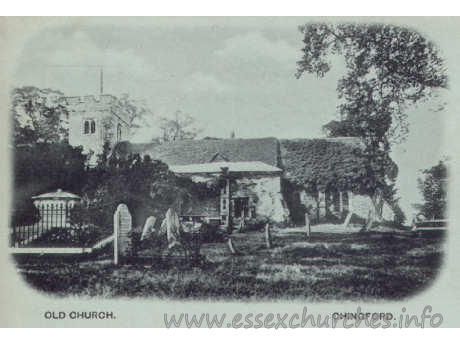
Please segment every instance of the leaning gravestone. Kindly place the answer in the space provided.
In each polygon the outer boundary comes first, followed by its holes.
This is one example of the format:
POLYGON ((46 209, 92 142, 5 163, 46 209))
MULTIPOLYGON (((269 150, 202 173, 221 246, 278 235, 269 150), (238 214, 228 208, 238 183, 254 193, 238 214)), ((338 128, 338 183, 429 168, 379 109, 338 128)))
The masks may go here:
POLYGON ((142 241, 143 240, 147 238, 150 233, 154 232, 154 226, 156 222, 156 217, 152 216, 149 216, 146 220, 143 228, 140 240, 142 241))
POLYGON ((129 250, 130 243, 130 239, 128 235, 132 228, 132 220, 131 215, 128 208, 125 204, 119 204, 114 214, 114 263, 118 265, 119 258, 127 255, 129 250))

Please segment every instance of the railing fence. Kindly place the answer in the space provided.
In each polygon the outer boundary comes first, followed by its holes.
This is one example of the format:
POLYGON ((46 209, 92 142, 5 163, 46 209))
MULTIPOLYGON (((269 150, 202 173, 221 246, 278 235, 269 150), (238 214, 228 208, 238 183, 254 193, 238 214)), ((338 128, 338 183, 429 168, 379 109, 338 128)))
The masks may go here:
MULTIPOLYGON (((17 220, 11 225, 10 242, 10 247, 22 247, 29 246, 47 234, 53 231, 67 231, 71 234, 69 230, 74 229, 73 235, 78 237, 79 233, 76 225, 71 223, 71 217, 72 207, 70 205, 62 203, 56 204, 51 203, 49 204, 40 205, 37 207, 39 214, 39 218, 34 221, 25 221, 17 220)), ((79 224, 80 228, 83 224, 79 224)))

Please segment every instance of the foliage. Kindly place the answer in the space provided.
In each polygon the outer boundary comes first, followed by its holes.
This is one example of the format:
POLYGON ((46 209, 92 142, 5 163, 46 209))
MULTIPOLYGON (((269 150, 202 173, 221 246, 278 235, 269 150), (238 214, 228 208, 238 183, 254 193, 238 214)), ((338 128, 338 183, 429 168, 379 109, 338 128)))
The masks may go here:
POLYGON ((398 226, 400 226, 404 224, 406 220, 406 217, 403 211, 399 205, 398 203, 395 203, 392 208, 394 215, 394 220, 393 218, 394 223, 398 226))
POLYGON ((63 228, 54 228, 41 236, 32 242, 32 245, 36 247, 90 247, 100 240, 109 235, 107 232, 100 228, 93 225, 88 225, 83 227, 63 228))
POLYGON ((367 185, 367 181, 371 182, 368 178, 368 169, 367 162, 362 155, 362 151, 359 147, 337 142, 333 142, 322 139, 314 139, 310 140, 283 140, 282 144, 288 153, 283 160, 289 172, 289 181, 304 187, 310 193, 315 194, 319 191, 324 192, 328 189, 347 190, 363 193, 373 187, 367 185))
POLYGON ((128 255, 133 257, 137 256, 142 244, 141 239, 141 230, 138 226, 138 228, 133 228, 128 234, 129 240, 130 238, 130 246, 129 248, 130 254, 128 255))
POLYGON ((406 217, 402 209, 399 204, 399 197, 397 197, 397 189, 395 183, 391 182, 383 187, 382 198, 388 205, 391 209, 394 215, 393 220, 393 224, 397 226, 401 226, 406 222, 406 217))
POLYGON ((447 87, 447 80, 444 64, 436 47, 417 32, 406 28, 389 25, 375 24, 371 25, 353 24, 308 24, 299 28, 304 36, 303 56, 298 63, 298 79, 304 72, 313 73, 322 78, 330 69, 330 63, 327 58, 331 55, 340 55, 344 56, 347 73, 337 82, 338 97, 342 101, 338 109, 343 120, 330 122, 324 129, 330 136, 359 136, 365 144, 364 152, 368 161, 367 165, 370 169, 366 184, 377 211, 381 210, 383 189, 387 186, 388 181, 393 182, 397 176, 393 175, 395 164, 390 158, 391 144, 404 140, 408 133, 407 112, 408 107, 431 96, 435 89, 447 87))
POLYGON ((160 129, 162 132, 161 138, 153 138, 161 142, 159 143, 181 140, 193 139, 202 131, 194 127, 195 119, 191 115, 182 113, 181 111, 177 111, 172 119, 164 117, 160 118, 160 129))
POLYGON ((133 132, 140 128, 147 126, 147 118, 153 116, 152 112, 145 102, 146 101, 140 100, 135 100, 131 98, 128 94, 122 94, 117 100, 118 105, 128 114, 128 118, 130 122, 131 127, 130 127, 133 132))
POLYGON ((359 137, 361 133, 354 125, 351 121, 345 119, 340 121, 334 120, 331 121, 322 127, 323 132, 325 133, 327 137, 359 137))
POLYGON ((127 205, 133 217, 133 226, 142 226, 147 217, 153 215, 158 219, 162 219, 167 210, 171 207, 179 211, 188 203, 197 198, 207 198, 210 193, 216 193, 215 189, 211 189, 207 185, 194 183, 190 179, 179 177, 170 172, 166 164, 157 160, 153 160, 147 155, 142 158, 137 154, 131 154, 125 157, 107 156, 103 154, 99 157, 99 164, 89 171, 88 182, 84 188, 85 204, 84 206, 90 214, 93 214, 93 218, 98 220, 100 226, 112 227, 112 218, 118 204, 123 203, 127 205))
POLYGON ((445 161, 441 161, 437 164, 429 169, 423 170, 424 178, 418 178, 419 189, 423 196, 424 200, 424 205, 416 205, 419 211, 428 219, 444 219, 447 208, 447 167, 445 161))
POLYGON ((314 73, 321 77, 330 70, 330 62, 326 59, 332 54, 344 56, 347 70, 347 74, 339 80, 338 86, 339 98, 344 101, 339 108, 340 114, 352 125, 353 129, 361 133, 360 137, 368 139, 370 145, 378 145, 383 138, 403 139, 407 132, 406 111, 408 106, 432 95, 433 89, 447 86, 447 79, 444 64, 436 47, 422 35, 410 29, 389 25, 341 24, 337 25, 321 24, 308 24, 299 28, 304 36, 304 55, 298 63, 297 78, 305 72, 314 73))
POLYGON ((13 139, 15 144, 27 144, 39 142, 52 143, 62 142, 68 140, 68 114, 62 92, 49 89, 41 89, 31 86, 19 88, 14 88, 11 94, 13 123, 14 127, 14 137, 13 139))
POLYGON ((225 238, 225 234, 224 231, 222 231, 218 225, 208 224, 210 223, 203 222, 200 231, 200 240, 204 243, 212 243, 223 242, 225 238))
POLYGON ((81 194, 82 189, 87 180, 87 176, 85 164, 86 158, 82 153, 81 148, 75 148, 65 143, 38 143, 34 145, 24 145, 19 147, 15 147, 13 157, 13 183, 14 187, 13 198, 13 222, 31 221, 30 217, 36 217, 37 213, 31 201, 31 197, 35 195, 56 190, 60 188, 66 191, 81 194))
POLYGON ((264 229, 265 225, 269 223, 270 222, 269 218, 265 216, 258 215, 254 218, 252 218, 245 220, 244 225, 242 229, 240 229, 240 232, 245 233, 243 232, 257 231, 261 231, 264 229))

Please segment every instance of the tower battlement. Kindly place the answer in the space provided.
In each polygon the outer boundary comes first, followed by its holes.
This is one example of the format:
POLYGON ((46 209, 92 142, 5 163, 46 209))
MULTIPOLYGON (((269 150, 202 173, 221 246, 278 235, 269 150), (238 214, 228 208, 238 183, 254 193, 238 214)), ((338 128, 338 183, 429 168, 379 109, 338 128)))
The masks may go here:
POLYGON ((83 113, 90 114, 96 112, 108 112, 113 114, 121 119, 126 125, 130 126, 130 121, 129 116, 127 113, 120 105, 117 98, 112 95, 107 94, 95 96, 93 95, 80 96, 68 97, 64 97, 68 108, 71 113, 83 113))
POLYGON ((65 99, 68 105, 78 105, 82 103, 91 104, 110 104, 116 102, 116 97, 107 94, 105 95, 101 95, 97 96, 91 95, 81 96, 65 97, 65 99))

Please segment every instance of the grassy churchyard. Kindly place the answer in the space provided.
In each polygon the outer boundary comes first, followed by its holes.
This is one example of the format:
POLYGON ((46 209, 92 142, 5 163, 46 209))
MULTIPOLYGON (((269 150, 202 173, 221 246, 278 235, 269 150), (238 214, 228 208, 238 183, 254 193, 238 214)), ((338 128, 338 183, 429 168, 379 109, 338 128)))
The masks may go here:
POLYGON ((135 262, 114 266, 108 255, 74 261, 58 259, 30 258, 19 263, 18 268, 27 282, 37 289, 54 295, 65 296, 69 295, 110 297, 127 296, 170 298, 231 299, 301 299, 310 301, 333 300, 367 300, 400 299, 416 294, 434 281, 442 262, 442 235, 417 237, 407 231, 377 231, 362 234, 353 228, 344 233, 340 226, 328 225, 313 226, 311 239, 306 242, 304 229, 273 229, 272 234, 272 249, 265 249, 263 233, 259 232, 232 235, 238 254, 232 256, 225 242, 202 244, 201 253, 206 258, 200 267, 189 267, 177 259, 165 263, 151 259, 154 249, 140 252, 140 259, 135 262))

